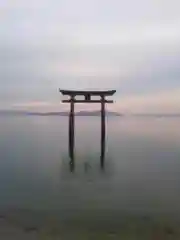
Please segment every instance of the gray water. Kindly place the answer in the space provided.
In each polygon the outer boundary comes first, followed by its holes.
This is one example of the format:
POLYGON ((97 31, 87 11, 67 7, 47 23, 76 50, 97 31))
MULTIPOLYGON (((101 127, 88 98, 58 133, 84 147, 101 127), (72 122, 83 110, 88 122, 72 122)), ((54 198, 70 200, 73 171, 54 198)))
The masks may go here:
POLYGON ((180 137, 179 118, 156 118, 112 117, 107 119, 107 137, 106 162, 104 172, 100 168, 100 119, 96 117, 76 117, 76 164, 74 173, 69 172, 68 143, 68 117, 29 116, 25 117, 0 117, 0 209, 28 209, 41 211, 60 212, 62 219, 72 216, 86 214, 86 218, 96 213, 96 220, 99 215, 106 217, 112 215, 118 217, 124 213, 145 215, 170 214, 178 216, 180 212, 180 137))

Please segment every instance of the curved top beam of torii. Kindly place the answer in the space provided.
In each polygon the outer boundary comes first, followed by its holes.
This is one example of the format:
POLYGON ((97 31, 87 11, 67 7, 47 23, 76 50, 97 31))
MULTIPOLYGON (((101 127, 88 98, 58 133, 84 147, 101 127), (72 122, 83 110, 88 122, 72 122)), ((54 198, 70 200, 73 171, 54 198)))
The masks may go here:
POLYGON ((115 94, 116 90, 100 91, 84 91, 80 90, 82 91, 72 90, 63 90, 59 89, 60 92, 64 95, 86 95, 101 96, 113 96, 111 95, 115 94))

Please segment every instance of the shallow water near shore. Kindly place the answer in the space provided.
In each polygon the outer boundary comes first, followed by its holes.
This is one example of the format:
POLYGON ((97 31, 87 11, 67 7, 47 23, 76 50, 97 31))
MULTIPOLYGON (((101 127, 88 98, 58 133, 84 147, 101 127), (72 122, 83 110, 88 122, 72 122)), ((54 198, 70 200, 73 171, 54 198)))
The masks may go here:
POLYGON ((33 237, 45 239, 58 239, 59 235, 67 239, 92 239, 118 239, 122 237, 126 239, 179 239, 180 219, 180 186, 180 131, 178 118, 148 118, 108 117, 107 122, 107 135, 106 162, 104 171, 100 168, 100 119, 96 117, 76 117, 76 149, 75 170, 72 174, 69 170, 68 145, 68 119, 64 117, 19 117, 0 117, 0 190, 1 194, 0 203, 0 224, 10 224, 22 230, 26 234, 34 234, 33 237))

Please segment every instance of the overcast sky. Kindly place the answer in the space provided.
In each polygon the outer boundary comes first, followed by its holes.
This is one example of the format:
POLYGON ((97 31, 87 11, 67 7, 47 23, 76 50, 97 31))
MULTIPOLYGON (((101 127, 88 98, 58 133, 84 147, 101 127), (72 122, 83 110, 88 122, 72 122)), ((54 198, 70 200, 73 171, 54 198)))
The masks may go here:
MULTIPOLYGON (((59 103, 62 98, 58 92, 58 88, 73 89, 116 89, 115 104, 109 107, 120 112, 180 112, 180 0, 174 0, 101 0, 0 0, 0 109, 28 109, 41 111, 58 110, 65 110, 68 106, 59 103)), ((77 109, 96 108, 99 106, 79 105, 77 109)))

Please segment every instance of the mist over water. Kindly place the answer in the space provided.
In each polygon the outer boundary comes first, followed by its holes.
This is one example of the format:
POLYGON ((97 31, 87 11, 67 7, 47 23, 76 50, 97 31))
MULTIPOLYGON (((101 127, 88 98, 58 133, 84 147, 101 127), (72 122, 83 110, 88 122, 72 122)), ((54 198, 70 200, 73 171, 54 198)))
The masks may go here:
MULTIPOLYGON (((68 219, 81 219, 81 225, 89 226, 90 222, 99 228, 107 221, 109 226, 116 227, 125 215, 152 216, 170 215, 178 218, 180 211, 180 173, 180 150, 179 145, 180 141, 179 118, 148 118, 126 117, 108 117, 107 122, 106 162, 104 172, 100 167, 100 119, 96 117, 76 117, 75 166, 74 174, 69 169, 68 144, 68 117, 40 117, 36 116, 20 117, 15 117, 0 117, 0 191, 1 195, 0 202, 0 209, 23 209, 42 212, 39 217, 48 212, 57 215, 63 222, 68 219)), ((32 221, 37 222, 37 216, 32 221)))

